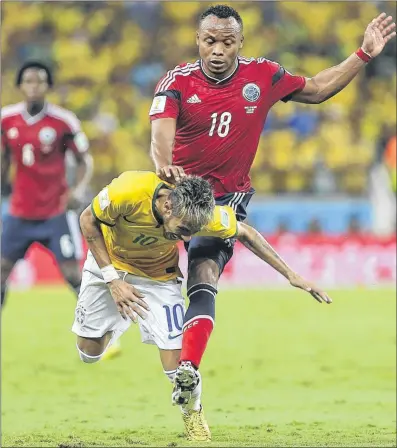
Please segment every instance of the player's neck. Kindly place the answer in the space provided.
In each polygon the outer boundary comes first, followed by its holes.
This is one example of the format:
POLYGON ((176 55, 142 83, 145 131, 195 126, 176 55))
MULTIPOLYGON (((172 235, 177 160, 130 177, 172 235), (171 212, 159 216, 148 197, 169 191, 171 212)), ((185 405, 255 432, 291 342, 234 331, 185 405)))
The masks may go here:
POLYGON ((230 69, 225 72, 218 75, 210 72, 208 70, 205 66, 202 60, 200 61, 201 69, 205 76, 210 79, 216 82, 221 82, 226 80, 232 77, 237 70, 238 68, 238 59, 236 58, 235 62, 230 68, 230 69))
POLYGON ((26 102, 26 109, 30 116, 34 116, 38 114, 43 110, 45 103, 44 99, 43 101, 26 102))

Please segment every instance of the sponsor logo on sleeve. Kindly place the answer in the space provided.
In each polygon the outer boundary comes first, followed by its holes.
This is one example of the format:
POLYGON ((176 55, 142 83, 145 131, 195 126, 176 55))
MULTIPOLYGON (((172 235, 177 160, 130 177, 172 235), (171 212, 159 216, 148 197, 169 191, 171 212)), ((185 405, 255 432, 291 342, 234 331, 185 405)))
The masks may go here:
POLYGON ((110 201, 109 197, 108 188, 106 187, 99 193, 98 197, 100 209, 103 211, 104 210, 110 205, 110 201))
POLYGON ((225 209, 221 208, 220 210, 221 218, 221 223, 223 227, 228 228, 230 227, 230 222, 229 215, 225 209))
POLYGON ((153 115, 155 114, 164 112, 167 98, 165 95, 161 95, 163 96, 158 96, 153 99, 152 105, 150 110, 149 115, 153 115))

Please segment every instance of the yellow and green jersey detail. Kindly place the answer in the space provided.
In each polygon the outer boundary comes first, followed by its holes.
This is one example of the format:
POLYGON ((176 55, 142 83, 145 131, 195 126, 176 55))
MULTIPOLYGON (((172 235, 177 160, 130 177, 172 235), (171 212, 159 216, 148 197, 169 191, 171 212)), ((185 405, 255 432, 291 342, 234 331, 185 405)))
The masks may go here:
MULTIPOLYGON (((155 203, 160 188, 173 188, 173 186, 162 181, 153 172, 137 171, 128 171, 123 173, 102 190, 93 200, 91 208, 94 215, 101 224, 101 228, 109 255, 115 268, 128 272, 135 275, 148 277, 160 281, 166 281, 182 276, 178 266, 179 256, 177 242, 168 240, 164 236, 164 231, 161 218, 156 210, 155 203)), ((196 235, 218 237, 225 239, 234 237, 237 233, 237 222, 233 209, 227 206, 216 206, 212 221, 196 235)))

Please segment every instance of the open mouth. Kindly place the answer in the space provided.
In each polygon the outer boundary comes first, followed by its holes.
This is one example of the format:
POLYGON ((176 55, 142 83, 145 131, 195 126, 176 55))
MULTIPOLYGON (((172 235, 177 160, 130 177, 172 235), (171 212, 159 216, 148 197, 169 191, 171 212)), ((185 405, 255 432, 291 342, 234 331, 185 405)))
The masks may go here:
POLYGON ((224 61, 216 60, 211 60, 210 63, 211 66, 215 68, 220 68, 224 66, 225 64, 225 62, 224 61))

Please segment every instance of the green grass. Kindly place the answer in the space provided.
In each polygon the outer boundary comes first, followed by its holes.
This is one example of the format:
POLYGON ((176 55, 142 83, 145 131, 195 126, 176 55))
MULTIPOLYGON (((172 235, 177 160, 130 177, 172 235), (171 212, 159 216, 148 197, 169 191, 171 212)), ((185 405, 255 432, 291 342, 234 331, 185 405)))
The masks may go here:
MULTIPOLYGON (((204 388, 203 402, 213 435, 213 442, 206 446, 367 446, 396 446, 396 383, 395 292, 391 290, 375 290, 337 291, 333 293, 334 303, 330 306, 318 304, 303 293, 292 289, 284 292, 264 291, 223 291, 218 298, 216 327, 201 368, 204 388)), ((140 344, 137 328, 131 330, 122 338, 123 354, 115 360, 91 365, 81 363, 75 350, 75 339, 70 329, 73 320, 74 298, 65 288, 55 289, 36 289, 30 292, 11 293, 2 316, 2 446, 73 447, 104 446, 192 446, 183 439, 183 426, 178 409, 170 405, 170 385, 162 372, 156 348, 140 344)))

